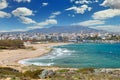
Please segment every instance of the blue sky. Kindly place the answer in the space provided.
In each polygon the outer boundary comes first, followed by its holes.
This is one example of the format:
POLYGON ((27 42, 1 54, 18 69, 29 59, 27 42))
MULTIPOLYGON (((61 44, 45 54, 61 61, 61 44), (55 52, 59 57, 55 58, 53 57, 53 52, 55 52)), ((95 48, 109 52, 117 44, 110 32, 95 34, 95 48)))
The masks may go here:
POLYGON ((120 0, 0 0, 0 32, 11 31, 24 31, 39 28, 47 28, 53 26, 63 26, 68 25, 66 26, 73 25, 79 25, 92 28, 114 32, 120 32, 120 0))

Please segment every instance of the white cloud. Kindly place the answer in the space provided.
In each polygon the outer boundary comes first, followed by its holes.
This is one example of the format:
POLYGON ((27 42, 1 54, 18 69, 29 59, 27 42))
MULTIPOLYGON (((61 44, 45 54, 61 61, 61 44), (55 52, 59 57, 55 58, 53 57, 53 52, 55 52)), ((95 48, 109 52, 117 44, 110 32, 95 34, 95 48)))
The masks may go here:
POLYGON ((74 13, 73 15, 69 14, 68 14, 68 16, 73 17, 75 17, 74 13))
POLYGON ((61 14, 61 12, 59 11, 55 12, 53 12, 51 16, 48 18, 57 18, 55 17, 61 14))
POLYGON ((0 12, 0 18, 4 18, 7 17, 7 18, 11 17, 11 14, 1 11, 0 12))
POLYGON ((38 23, 39 26, 44 26, 52 24, 57 24, 57 20, 53 19, 47 19, 46 21, 38 23))
POLYGON ((70 0, 70 2, 74 2, 76 0, 70 0))
POLYGON ((96 3, 100 1, 99 0, 95 0, 96 3))
POLYGON ((8 7, 8 2, 7 4, 6 0, 0 0, 0 9, 3 9, 8 7))
POLYGON ((29 30, 34 29, 43 28, 43 26, 31 26, 26 28, 29 30))
POLYGON ((92 17, 95 19, 105 19, 112 18, 116 16, 120 16, 120 9, 109 9, 100 11, 94 13, 92 17))
POLYGON ((58 11, 51 14, 56 15, 62 14, 60 13, 62 12, 58 11))
POLYGON ((28 24, 37 23, 35 21, 30 18, 29 18, 25 16, 30 16, 34 15, 32 10, 29 9, 25 7, 21 7, 19 8, 18 8, 12 11, 12 13, 13 15, 19 17, 17 18, 21 18, 19 19, 23 22, 21 23, 28 24))
POLYGON ((37 23, 35 21, 27 17, 20 17, 20 18, 22 21, 22 23, 27 24, 37 23))
POLYGON ((93 2, 90 0, 78 0, 74 2, 77 4, 88 4, 93 2))
POLYGON ((57 20, 55 19, 48 19, 42 22, 37 23, 35 26, 28 27, 27 29, 34 29, 39 28, 43 28, 44 26, 57 24, 57 20))
POLYGON ((10 31, 4 30, 0 30, 0 32, 8 32, 10 31))
POLYGON ((88 5, 81 5, 83 6, 79 7, 74 6, 67 9, 66 8, 67 11, 72 10, 74 10, 76 14, 77 13, 84 14, 86 10, 91 11, 92 8, 87 6, 88 5))
POLYGON ((88 7, 88 11, 91 11, 92 9, 92 7, 88 7))
POLYGON ((120 9, 120 0, 104 0, 104 2, 100 5, 103 6, 108 7, 108 6, 115 9, 120 9))
MULTIPOLYGON (((0 0, 0 10, 4 9, 8 7, 8 4, 6 0, 0 0)), ((7 18, 11 17, 11 14, 8 13, 3 11, 0 11, 0 18, 7 18)))
POLYGON ((101 26, 91 27, 92 28, 101 30, 105 30, 111 32, 119 32, 120 34, 120 25, 103 25, 105 26, 101 26))
POLYGON ((22 32, 30 30, 28 29, 14 29, 10 30, 0 30, 0 32, 17 32, 15 31, 19 32, 18 31, 22 32))
POLYGON ((105 21, 97 20, 87 20, 89 21, 85 21, 77 23, 73 23, 72 25, 76 25, 87 26, 89 27, 90 26, 100 25, 105 23, 105 21))
POLYGON ((26 29, 13 29, 10 31, 8 32, 17 32, 15 31, 19 32, 17 31, 23 32, 28 30, 26 29))
POLYGON ((18 8, 12 11, 12 14, 15 16, 19 16, 17 17, 22 16, 29 16, 33 15, 33 11, 25 7, 22 7, 18 8))
POLYGON ((15 0, 13 1, 20 2, 31 2, 31 0, 15 0))
POLYGON ((71 3, 80 4, 89 4, 94 3, 99 1, 97 0, 70 0, 71 3))
POLYGON ((42 3, 42 6, 47 6, 48 4, 49 3, 44 3, 46 2, 42 3))

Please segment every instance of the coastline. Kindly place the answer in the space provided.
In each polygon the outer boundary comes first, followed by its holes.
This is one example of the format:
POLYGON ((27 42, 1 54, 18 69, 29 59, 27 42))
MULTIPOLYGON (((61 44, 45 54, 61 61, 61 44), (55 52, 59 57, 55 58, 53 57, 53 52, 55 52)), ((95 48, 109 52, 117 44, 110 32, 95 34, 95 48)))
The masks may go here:
MULTIPOLYGON (((23 60, 26 59, 36 58, 44 55, 49 53, 51 51, 52 47, 56 46, 67 45, 72 43, 41 43, 39 44, 31 44, 26 46, 31 46, 35 48, 35 50, 20 49, 14 50, 1 50, 0 53, 0 62, 1 67, 10 67, 16 69, 20 71, 25 71, 21 69, 24 67, 27 67, 31 65, 23 64, 18 63, 18 62, 23 60), (1 62, 2 62, 4 63, 1 64, 1 62)), ((62 69, 68 69, 73 70, 80 69, 78 68, 62 68, 55 66, 37 66, 44 69, 47 69, 57 70, 62 69)), ((107 70, 120 70, 120 68, 100 68, 98 69, 107 70)))
POLYGON ((0 57, 1 55, 0 59, 0 63, 1 67, 11 67, 16 69, 21 70, 21 67, 28 66, 28 65, 17 63, 21 60, 33 58, 39 57, 46 54, 50 52, 53 46, 57 46, 71 44, 69 43, 42 43, 40 44, 33 44, 27 45, 27 47, 31 46, 36 49, 34 50, 21 49, 13 50, 2 50, 0 53, 0 57))
MULTIPOLYGON (((72 76, 67 78, 69 79, 73 79, 73 76, 77 76, 75 78, 75 80, 78 75, 86 78, 85 79, 85 80, 89 78, 91 79, 89 80, 92 80, 92 78, 96 80, 99 79, 105 79, 105 78, 109 80, 109 77, 114 77, 114 74, 118 79, 119 77, 120 68, 65 68, 50 66, 42 66, 28 65, 18 64, 19 60, 22 60, 32 58, 39 57, 48 53, 51 51, 52 47, 56 46, 67 45, 72 43, 46 43, 46 44, 44 43, 40 44, 34 44, 28 45, 26 46, 31 46, 36 49, 34 50, 19 49, 17 50, 4 50, 0 52, 0 62, 2 58, 3 59, 10 60, 3 65, 3 63, 1 67, 9 67, 5 69, 11 68, 19 71, 20 73, 25 74, 25 72, 30 71, 28 72, 34 71, 28 75, 30 76, 28 76, 29 78, 33 72, 33 74, 35 76, 39 76, 35 74, 34 73, 35 72, 40 70, 47 71, 52 71, 58 74, 53 75, 53 79, 56 78, 56 80, 58 80, 60 77, 58 76, 61 76, 61 78, 60 80, 62 79, 62 77, 65 78, 67 77, 62 75, 68 74, 66 75, 72 76), (91 78, 91 74, 95 76, 93 76, 91 78), (1 57, 3 56, 4 58, 1 57), (8 53, 9 51, 9 55, 8 53), (4 57, 3 55, 4 53, 4 57), (12 62, 11 60, 12 58, 12 62), (87 73, 87 77, 86 75, 87 73), (15 53, 12 53, 13 52, 15 53), (39 53, 36 53, 37 52, 39 53), (15 59, 16 58, 18 59, 15 59), (8 64, 9 63, 11 64, 8 64), (105 75, 102 75, 103 74, 105 75)), ((28 80, 47 80, 47 78, 45 79, 40 78, 38 79, 33 79, 28 78, 28 80)), ((4 79, 1 80, 9 80, 13 78, 8 76, 4 79)), ((18 78, 22 77, 20 76, 21 77, 16 77, 18 78)), ((27 78, 27 77, 25 78, 26 80, 27 78)), ((79 77, 78 80, 80 79, 79 77)), ((116 79, 111 79, 114 80, 116 79)), ((14 75, 15 77, 15 74, 14 75)))

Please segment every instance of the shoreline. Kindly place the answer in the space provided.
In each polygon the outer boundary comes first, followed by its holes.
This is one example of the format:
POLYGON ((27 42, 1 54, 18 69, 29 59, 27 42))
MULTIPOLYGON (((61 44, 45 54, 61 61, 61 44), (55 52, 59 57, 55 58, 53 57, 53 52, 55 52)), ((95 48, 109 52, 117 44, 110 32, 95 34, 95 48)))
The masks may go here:
MULTIPOLYGON (((10 50, 1 50, 0 55, 0 63, 1 67, 10 67, 16 69, 20 71, 24 71, 23 68, 25 67, 34 66, 39 67, 43 69, 50 69, 54 70, 65 69, 75 70, 80 68, 67 68, 55 66, 40 66, 34 65, 20 64, 19 61, 21 61, 25 59, 30 59, 39 57, 49 53, 51 51, 52 47, 56 46, 67 45, 72 43, 41 43, 39 44, 34 44, 28 45, 26 46, 31 46, 35 48, 37 50, 28 50, 24 49, 10 50), (4 59, 4 63, 2 65, 1 63, 4 59)), ((107 70, 120 70, 120 68, 99 68, 97 69, 107 70)), ((98 68, 94 68, 96 69, 98 68)))
POLYGON ((52 47, 57 46, 71 44, 69 43, 41 43, 39 44, 33 44, 27 45, 28 47, 31 46, 36 49, 34 50, 21 49, 13 50, 2 50, 0 53, 0 57, 1 55, 0 59, 0 63, 1 67, 11 67, 16 69, 21 70, 21 67, 28 66, 30 66, 25 64, 20 64, 19 61, 21 61, 25 59, 27 59, 36 58, 49 53, 51 51, 52 47))

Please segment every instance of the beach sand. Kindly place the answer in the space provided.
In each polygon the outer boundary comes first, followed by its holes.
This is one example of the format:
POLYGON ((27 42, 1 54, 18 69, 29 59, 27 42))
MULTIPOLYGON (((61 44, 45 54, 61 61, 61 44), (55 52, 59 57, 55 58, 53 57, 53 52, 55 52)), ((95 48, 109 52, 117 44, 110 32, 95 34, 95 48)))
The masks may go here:
POLYGON ((67 43, 42 43, 40 44, 34 44, 26 45, 28 48, 28 46, 32 46, 34 49, 35 50, 29 49, 24 49, 10 50, 1 50, 0 53, 0 66, 3 67, 7 67, 5 66, 10 67, 14 68, 19 69, 24 66, 28 66, 27 65, 19 64, 18 61, 24 59, 33 58, 38 57, 45 54, 50 52, 52 46, 55 46, 69 44, 67 43))

